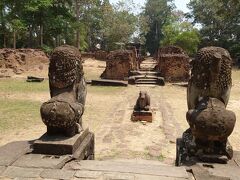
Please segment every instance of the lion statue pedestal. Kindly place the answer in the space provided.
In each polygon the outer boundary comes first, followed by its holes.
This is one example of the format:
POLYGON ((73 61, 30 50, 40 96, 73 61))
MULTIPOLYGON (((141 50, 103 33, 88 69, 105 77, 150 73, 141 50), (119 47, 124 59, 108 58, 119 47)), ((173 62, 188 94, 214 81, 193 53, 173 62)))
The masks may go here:
POLYGON ((94 134, 87 129, 83 129, 82 124, 82 116, 84 112, 85 101, 87 92, 82 63, 81 55, 78 49, 71 46, 65 45, 56 48, 51 54, 49 69, 49 83, 51 99, 47 102, 43 103, 40 110, 43 123, 47 126, 47 131, 44 135, 34 142, 33 146, 34 150, 33 152, 38 154, 61 155, 71 154, 75 159, 94 159, 94 134))
POLYGON ((144 91, 140 91, 139 96, 137 100, 135 107, 134 105, 134 110, 132 114, 131 120, 134 121, 141 121, 152 122, 153 118, 152 116, 152 112, 150 106, 150 96, 144 91))
POLYGON ((235 125, 236 119, 235 113, 226 109, 230 94, 232 84, 231 75, 232 60, 227 50, 217 47, 207 47, 202 49, 198 52, 196 57, 193 61, 193 65, 191 77, 188 84, 187 98, 188 106, 188 111, 186 115, 186 118, 190 128, 183 133, 182 138, 177 139, 177 148, 176 165, 192 165, 199 161, 213 163, 227 163, 233 156, 233 151, 231 146, 228 141, 228 138, 233 131, 235 125))

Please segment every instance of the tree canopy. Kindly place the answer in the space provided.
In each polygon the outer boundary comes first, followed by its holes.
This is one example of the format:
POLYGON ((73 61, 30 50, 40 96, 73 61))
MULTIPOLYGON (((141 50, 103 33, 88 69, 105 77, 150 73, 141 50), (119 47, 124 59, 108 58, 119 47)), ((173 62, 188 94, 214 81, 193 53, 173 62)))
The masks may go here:
POLYGON ((125 44, 129 42, 136 41, 141 42, 151 54, 155 53, 159 47, 167 45, 178 45, 192 55, 201 47, 210 45, 219 46, 227 49, 235 56, 240 56, 240 14, 240 1, 234 0, 191 0, 188 5, 190 12, 186 14, 180 11, 177 11, 173 0, 147 0, 140 14, 136 13, 133 0, 120 0, 116 3, 112 4, 107 0, 26 0, 22 1, 18 0, 0 0, 0 47, 21 48, 29 47, 34 48, 42 48, 47 50, 66 43, 77 47, 82 50, 90 51, 95 49, 97 44, 101 45, 102 49, 107 51, 119 48, 118 44, 125 44), (199 25, 197 29, 195 25, 199 25))
POLYGON ((188 6, 192 11, 187 16, 192 19, 194 24, 199 23, 201 26, 200 33, 202 37, 201 46, 205 46, 210 45, 218 46, 226 48, 234 55, 238 52, 240 52, 240 45, 239 41, 240 35, 240 14, 239 16, 240 8, 240 1, 232 0, 205 0, 201 1, 197 0, 191 0, 188 6))
POLYGON ((36 48, 41 47, 46 49, 55 47, 66 43, 77 47, 83 50, 92 50, 98 43, 103 45, 108 50, 114 49, 114 42, 121 42, 125 43, 129 41, 136 30, 137 17, 127 9, 129 1, 120 1, 115 5, 111 5, 108 0, 28 0, 24 1, 10 0, 2 0, 0 3, 0 47, 7 47, 18 48, 27 47, 36 48))

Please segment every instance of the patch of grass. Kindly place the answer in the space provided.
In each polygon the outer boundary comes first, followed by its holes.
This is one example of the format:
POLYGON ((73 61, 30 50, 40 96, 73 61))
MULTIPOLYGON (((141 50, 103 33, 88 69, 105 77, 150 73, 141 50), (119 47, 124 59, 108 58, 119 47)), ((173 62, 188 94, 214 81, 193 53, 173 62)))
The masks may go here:
POLYGON ((49 85, 47 80, 42 81, 44 82, 38 83, 31 83, 24 81, 26 80, 10 79, 1 79, 0 82, 0 92, 9 92, 7 93, 16 92, 24 93, 33 92, 40 92, 49 91, 49 85))
POLYGON ((36 102, 24 100, 11 100, 3 98, 0 98, 0 132, 5 132, 11 130, 20 129, 24 128, 31 127, 31 125, 41 124, 40 111, 40 107, 41 103, 40 102, 36 102))
POLYGON ((160 161, 164 161, 165 158, 167 158, 163 155, 161 154, 156 158, 160 161))

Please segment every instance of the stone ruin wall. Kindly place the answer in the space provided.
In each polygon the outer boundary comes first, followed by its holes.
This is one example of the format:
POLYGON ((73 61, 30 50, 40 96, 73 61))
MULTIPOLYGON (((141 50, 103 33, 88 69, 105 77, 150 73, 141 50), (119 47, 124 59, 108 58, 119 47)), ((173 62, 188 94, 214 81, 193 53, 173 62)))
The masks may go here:
POLYGON ((101 50, 99 50, 95 52, 94 55, 95 59, 100 60, 105 60, 103 61, 107 60, 107 56, 109 55, 109 52, 101 50))
POLYGON ((105 79, 120 80, 124 80, 128 77, 130 69, 131 70, 136 70, 137 68, 137 63, 136 54, 134 51, 130 50, 118 50, 116 51, 112 51, 107 57, 106 65, 106 69, 105 70, 101 76, 101 78, 105 79))
POLYGON ((47 64, 49 63, 49 59, 45 53, 41 50, 37 49, 16 49, 2 48, 4 49, 0 49, 0 74, 3 74, 7 72, 10 72, 14 74, 20 74, 26 71, 31 70, 41 70, 42 66, 42 64, 47 64))
POLYGON ((188 80, 190 76, 189 71, 190 73, 190 63, 189 65, 190 60, 189 56, 180 48, 175 46, 166 46, 168 47, 161 48, 159 49, 157 57, 158 61, 158 69, 163 77, 164 77, 166 81, 170 82, 187 81, 189 81, 188 80))

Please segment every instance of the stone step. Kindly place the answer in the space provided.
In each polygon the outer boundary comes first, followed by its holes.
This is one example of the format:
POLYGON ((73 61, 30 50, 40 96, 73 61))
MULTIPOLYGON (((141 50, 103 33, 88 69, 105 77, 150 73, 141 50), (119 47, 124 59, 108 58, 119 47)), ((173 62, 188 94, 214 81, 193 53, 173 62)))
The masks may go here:
POLYGON ((148 79, 143 78, 145 79, 142 78, 140 79, 138 79, 135 81, 136 83, 141 82, 155 82, 156 84, 157 80, 158 79, 150 79, 146 78, 148 79))
POLYGON ((145 87, 154 88, 158 86, 157 84, 136 84, 136 87, 145 87))
POLYGON ((140 67, 141 72, 142 71, 146 71, 144 70, 149 71, 154 71, 155 69, 156 68, 152 66, 148 67, 144 66, 146 67, 140 67))
POLYGON ((128 78, 135 78, 136 80, 139 79, 157 79, 160 77, 153 75, 140 75, 136 76, 132 76, 128 78))
POLYGON ((137 85, 142 84, 157 84, 157 82, 155 81, 150 81, 148 82, 136 82, 137 85))
POLYGON ((145 71, 141 70, 139 71, 132 71, 130 72, 130 76, 145 75, 149 75, 160 76, 161 75, 160 72, 154 71, 149 71, 143 70, 145 71))
POLYGON ((122 162, 106 161, 81 161, 77 164, 79 165, 79 170, 84 171, 89 171, 93 173, 94 171, 101 172, 123 173, 126 173, 134 175, 136 175, 158 176, 158 179, 171 179, 180 180, 180 179, 184 180, 189 179, 189 177, 184 167, 177 167, 164 165, 160 165, 155 163, 151 164, 152 163, 137 163, 126 161, 127 162, 121 161, 122 162))

